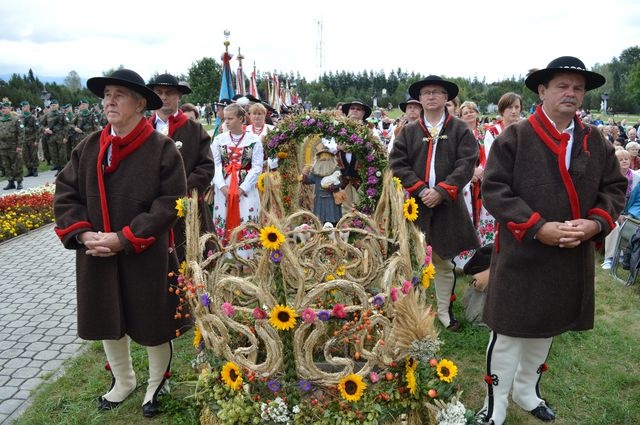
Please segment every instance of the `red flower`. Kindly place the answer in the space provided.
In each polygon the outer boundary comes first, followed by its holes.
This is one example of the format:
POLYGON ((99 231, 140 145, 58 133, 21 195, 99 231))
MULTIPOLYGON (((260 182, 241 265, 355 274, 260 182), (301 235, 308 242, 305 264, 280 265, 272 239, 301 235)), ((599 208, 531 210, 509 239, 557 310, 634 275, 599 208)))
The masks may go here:
POLYGON ((343 305, 338 303, 333 308, 332 312, 334 317, 341 319, 345 318, 346 316, 346 311, 343 305))

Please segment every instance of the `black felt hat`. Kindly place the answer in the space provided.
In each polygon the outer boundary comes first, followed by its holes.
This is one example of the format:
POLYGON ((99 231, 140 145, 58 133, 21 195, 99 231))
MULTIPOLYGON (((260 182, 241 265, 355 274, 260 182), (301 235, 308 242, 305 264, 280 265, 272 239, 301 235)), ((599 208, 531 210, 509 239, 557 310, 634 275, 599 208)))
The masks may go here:
POLYGON ((348 115, 349 110, 352 105, 359 105, 365 108, 365 112, 363 119, 364 120, 365 120, 371 115, 372 111, 371 107, 370 107, 361 101, 359 100, 353 100, 352 102, 348 103, 344 103, 341 107, 342 112, 345 116, 348 115))
POLYGON ((420 89, 425 86, 430 85, 438 85, 444 88, 448 95, 448 100, 454 99, 458 94, 459 90, 458 86, 454 83, 450 81, 445 80, 438 76, 434 75, 430 75, 422 80, 416 82, 412 84, 409 88, 409 93, 411 97, 415 99, 419 99, 420 95, 420 89))
POLYGON ((138 93, 144 97, 147 101, 146 109, 153 110, 162 108, 162 101, 158 95, 145 85, 144 79, 134 71, 127 69, 120 69, 115 71, 108 77, 94 77, 87 80, 87 88, 98 97, 104 98, 104 90, 107 85, 115 85, 125 87, 138 93))
POLYGON ((157 86, 173 87, 180 91, 183 94, 190 94, 192 91, 190 87, 186 84, 182 84, 178 81, 176 77, 170 74, 162 74, 157 76, 154 80, 146 86, 152 89, 157 86))
POLYGON ((410 98, 403 102, 400 102, 399 104, 399 108, 400 108, 402 112, 406 112, 406 109, 407 105, 411 104, 415 104, 421 107, 422 109, 422 105, 418 100, 411 98, 410 98))
POLYGON ((538 93, 538 86, 550 80, 555 73, 575 73, 585 76, 585 90, 588 91, 599 87, 605 84, 605 77, 598 73, 586 70, 584 63, 578 58, 570 56, 562 56, 551 61, 546 68, 537 70, 529 75, 525 81, 525 86, 535 93, 538 93))

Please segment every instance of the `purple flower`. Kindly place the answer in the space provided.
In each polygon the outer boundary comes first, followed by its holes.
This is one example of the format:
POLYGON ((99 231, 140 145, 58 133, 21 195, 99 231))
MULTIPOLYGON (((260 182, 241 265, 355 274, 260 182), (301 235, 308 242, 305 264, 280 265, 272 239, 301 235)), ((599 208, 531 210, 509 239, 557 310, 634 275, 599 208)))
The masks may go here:
POLYGON ((331 134, 334 132, 334 128, 333 126, 329 126, 327 130, 328 133, 331 134))
POLYGON ((383 296, 378 294, 373 298, 372 303, 375 306, 379 308, 383 305, 384 301, 384 297, 383 296))
POLYGON ((361 207, 362 213, 364 213, 366 215, 371 215, 372 213, 373 212, 371 207, 366 205, 361 207))
POLYGON ((275 137, 270 140, 269 139, 268 146, 270 148, 274 148, 278 146, 278 144, 277 137, 275 137))
POLYGON ((376 167, 368 167, 367 170, 367 174, 370 175, 375 175, 377 171, 378 171, 376 167))
POLYGON ((324 127, 324 123, 320 121, 318 121, 316 125, 318 127, 316 128, 323 129, 324 127))
POLYGON ((373 162, 375 160, 375 156, 372 154, 368 154, 366 157, 367 162, 373 162))
POLYGON ((352 134, 349 139, 351 142, 355 142, 358 137, 356 134, 352 134))
POLYGON ((377 184, 379 180, 378 178, 374 176, 370 176, 367 181, 367 182, 369 185, 373 185, 377 184))
POLYGON ((274 380, 270 380, 267 385, 267 386, 272 392, 276 392, 280 390, 281 389, 281 385, 278 381, 274 380))
POLYGON ((369 197, 375 197, 377 194, 377 190, 374 188, 370 188, 366 190, 366 195, 369 197))
POLYGON ((412 279, 412 285, 415 286, 419 283, 420 283, 420 278, 418 276, 414 276, 412 279))
POLYGON ((347 132, 347 129, 346 128, 342 128, 339 133, 340 136, 346 136, 347 132))
POLYGON ((290 132, 291 131, 295 131, 297 127, 296 126, 295 124, 291 124, 289 127, 290 132))
POLYGON ((270 251, 270 255, 269 257, 272 262, 276 264, 279 264, 281 261, 283 256, 281 250, 277 249, 270 251))
POLYGON ((206 293, 205 293, 201 296, 201 300, 200 298, 201 303, 204 307, 208 307, 210 305, 211 301, 211 300, 208 294, 206 293))
POLYGON ((316 123, 316 120, 313 118, 311 118, 308 120, 310 125, 312 125, 316 123))
POLYGON ((298 383, 299 387, 302 391, 306 392, 310 390, 312 386, 310 382, 306 380, 300 380, 298 383))
POLYGON ((331 315, 330 314, 329 312, 325 310, 322 310, 317 313, 317 315, 318 319, 322 321, 327 321, 329 320, 331 315))

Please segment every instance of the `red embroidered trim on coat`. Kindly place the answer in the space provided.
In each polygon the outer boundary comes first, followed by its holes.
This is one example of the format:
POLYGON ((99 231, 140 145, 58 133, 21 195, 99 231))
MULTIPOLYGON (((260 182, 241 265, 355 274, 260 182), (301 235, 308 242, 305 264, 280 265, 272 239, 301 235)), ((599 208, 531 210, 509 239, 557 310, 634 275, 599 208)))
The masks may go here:
POLYGON ((411 193, 412 193, 420 187, 426 183, 419 181, 410 187, 404 189, 411 193))
POLYGON ((61 229, 57 227, 54 228, 55 233, 56 233, 60 240, 62 240, 67 234, 76 230, 84 228, 88 228, 91 229, 93 225, 89 222, 85 221, 80 221, 82 222, 77 222, 66 228, 65 229, 61 229))
POLYGON ((140 238, 135 236, 128 225, 122 229, 123 234, 126 238, 132 245, 136 254, 144 251, 156 241, 155 237, 151 236, 147 238, 140 238))
POLYGON ((522 223, 516 223, 512 221, 508 222, 507 225, 508 229, 512 232, 513 236, 519 241, 521 241, 528 230, 530 228, 534 225, 539 221, 541 217, 539 213, 535 212, 531 216, 526 222, 522 223))
POLYGON ((606 211, 599 208, 592 208, 587 212, 587 216, 592 215, 596 215, 601 217, 606 220, 606 221, 610 227, 610 229, 613 229, 616 225, 612 219, 612 218, 606 211))
POLYGON ((457 199, 458 191, 458 187, 453 185, 446 184, 445 182, 441 182, 436 185, 444 189, 453 201, 457 199))

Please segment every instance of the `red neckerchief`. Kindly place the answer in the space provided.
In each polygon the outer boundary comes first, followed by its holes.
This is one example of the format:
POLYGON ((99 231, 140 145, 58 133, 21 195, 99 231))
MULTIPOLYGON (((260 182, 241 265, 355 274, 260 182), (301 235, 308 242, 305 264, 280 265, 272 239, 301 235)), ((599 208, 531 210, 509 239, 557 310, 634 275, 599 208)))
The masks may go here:
MULTIPOLYGON (((419 124, 423 131, 426 137, 428 145, 428 149, 426 167, 425 177, 425 181, 429 186, 431 164, 432 160, 433 152, 433 148, 434 144, 432 142, 434 137, 432 136, 424 123, 424 115, 421 115, 420 119, 418 120, 419 124)), ((443 125, 437 136, 438 139, 443 132, 448 123, 452 117, 445 112, 446 116, 443 125)))
MULTIPOLYGON (((560 133, 550 121, 542 110, 541 104, 532 115, 528 119, 535 132, 541 140, 557 157, 559 171, 570 201, 573 219, 580 219, 580 208, 578 195, 570 175, 566 166, 566 152, 570 135, 566 133, 560 133)), ((579 128, 576 124, 575 128, 579 128)))
MULTIPOLYGON (((177 114, 173 114, 169 116, 168 121, 168 136, 173 139, 175 132, 187 122, 189 118, 184 114, 182 110, 178 110, 177 114)), ((155 127, 155 122, 157 116, 155 112, 149 119, 150 124, 155 127)))
POLYGON ((140 121, 132 131, 123 138, 111 135, 111 124, 108 124, 102 131, 100 137, 100 147, 97 162, 97 177, 99 189, 103 222, 105 232, 111 231, 104 179, 104 174, 114 172, 118 167, 121 161, 144 144, 144 143, 154 131, 153 127, 142 117, 140 121), (103 168, 103 162, 109 146, 111 146, 111 163, 107 166, 103 168))

